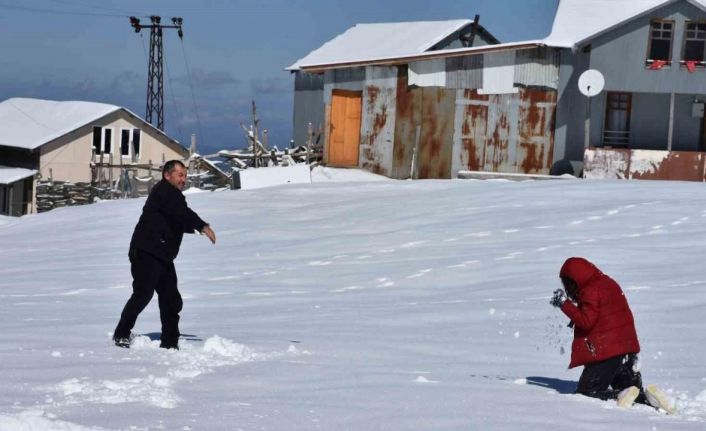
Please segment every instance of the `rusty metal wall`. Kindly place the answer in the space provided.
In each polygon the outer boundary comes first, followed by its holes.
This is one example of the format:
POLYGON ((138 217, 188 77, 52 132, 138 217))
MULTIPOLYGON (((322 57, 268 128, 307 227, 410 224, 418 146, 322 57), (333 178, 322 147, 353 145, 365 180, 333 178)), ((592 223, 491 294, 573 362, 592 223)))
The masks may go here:
POLYGON ((706 153, 695 152, 615 149, 597 148, 590 148, 584 151, 584 177, 588 179, 618 179, 694 181, 701 182, 706 181, 706 153))
POLYGON ((516 52, 515 63, 515 83, 524 86, 531 86, 558 89, 559 81, 559 57, 557 49, 547 48, 534 48, 536 49, 519 50, 516 52))
POLYGON ((700 152, 664 151, 632 150, 630 162, 630 179, 663 180, 698 181, 704 181, 704 153, 700 152))
POLYGON ((380 67, 370 66, 366 67, 365 80, 363 88, 363 98, 359 166, 374 173, 392 177, 393 169, 393 158, 396 112, 397 78, 398 72, 397 67, 380 67))
POLYGON ((542 90, 534 88, 520 88, 517 94, 506 94, 482 95, 475 90, 458 90, 456 94, 456 107, 454 125, 452 171, 452 177, 462 170, 479 170, 494 172, 548 174, 551 166, 554 140, 554 128, 557 94, 555 90, 542 90))
POLYGON ((420 179, 444 179, 451 178, 451 171, 453 147, 455 102, 456 98, 456 90, 437 87, 417 88, 412 91, 421 92, 421 121, 418 160, 416 170, 420 179))
POLYGON ((406 66, 401 66, 398 71, 398 75, 396 97, 396 106, 394 142, 393 167, 391 177, 398 179, 408 179, 414 177, 414 170, 412 165, 417 141, 417 129, 421 124, 421 91, 413 91, 408 85, 408 71, 406 66))
POLYGON ((517 150, 517 171, 530 174, 548 174, 553 160, 555 114, 557 102, 557 91, 547 91, 531 88, 520 90, 519 127, 519 144, 517 150))
POLYGON ((482 84, 483 54, 480 55, 446 58, 446 88, 459 89, 475 89, 482 88, 482 84))
POLYGON ((485 167, 485 155, 487 136, 488 111, 490 104, 490 96, 478 94, 477 90, 457 90, 454 130, 454 142, 452 168, 453 173, 463 170, 482 171, 485 167))
POLYGON ((548 174, 552 160, 555 114, 557 98, 558 67, 552 49, 517 51, 518 62, 514 67, 519 87, 516 93, 481 95, 477 90, 483 86, 483 55, 461 57, 446 60, 446 87, 409 87, 408 67, 380 67, 374 66, 327 71, 324 80, 324 99, 329 105, 331 90, 336 89, 362 90, 363 98, 359 166, 372 172, 395 178, 452 178, 461 170, 483 170, 493 172, 548 174))

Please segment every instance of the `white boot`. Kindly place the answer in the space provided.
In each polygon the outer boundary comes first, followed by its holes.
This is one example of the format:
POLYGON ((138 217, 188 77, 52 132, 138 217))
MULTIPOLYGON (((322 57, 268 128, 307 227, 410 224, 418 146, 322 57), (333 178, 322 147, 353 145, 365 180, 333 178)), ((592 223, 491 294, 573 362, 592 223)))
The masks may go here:
POLYGON ((651 384, 646 387, 645 392, 646 397, 648 401, 653 407, 661 409, 665 411, 669 414, 676 414, 676 407, 671 400, 657 385, 651 384))
POLYGON ((628 408, 632 406, 635 400, 638 396, 640 392, 636 386, 632 386, 623 390, 618 394, 617 401, 617 405, 622 408, 628 408))

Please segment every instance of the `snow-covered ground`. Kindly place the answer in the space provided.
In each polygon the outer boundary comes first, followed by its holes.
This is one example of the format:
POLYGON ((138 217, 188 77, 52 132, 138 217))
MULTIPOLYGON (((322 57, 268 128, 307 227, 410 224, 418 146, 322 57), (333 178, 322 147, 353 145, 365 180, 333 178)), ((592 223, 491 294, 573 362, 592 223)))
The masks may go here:
POLYGON ((113 347, 110 334, 131 291, 127 247, 144 199, 114 201, 0 221, 0 371, 0 430, 327 430, 613 430, 706 430, 706 338, 703 318, 706 305, 706 205, 704 184, 670 182, 508 181, 344 181, 358 172, 329 171, 329 181, 248 191, 189 194, 188 204, 214 226, 219 242, 213 247, 204 237, 186 236, 176 263, 184 303, 180 352, 158 349, 159 322, 156 298, 139 318, 135 331, 141 335, 130 350, 113 347), (623 411, 613 404, 572 394, 581 369, 567 370, 571 332, 563 315, 548 304, 550 293, 559 286, 558 271, 565 258, 584 255, 621 283, 634 311, 643 349, 641 356, 644 383, 657 383, 677 399, 679 415, 667 416, 641 405, 623 411))

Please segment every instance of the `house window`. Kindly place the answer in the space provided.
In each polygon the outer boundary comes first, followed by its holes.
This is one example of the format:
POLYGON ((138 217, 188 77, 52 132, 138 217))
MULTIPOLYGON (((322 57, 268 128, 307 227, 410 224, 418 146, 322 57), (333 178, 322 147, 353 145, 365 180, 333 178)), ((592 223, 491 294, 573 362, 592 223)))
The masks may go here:
POLYGON ((112 129, 110 128, 104 128, 103 131, 103 152, 107 154, 113 153, 112 152, 112 129))
POLYGON ((98 126, 94 126, 93 129, 93 143, 94 153, 96 154, 100 154, 102 149, 102 127, 98 126))
POLYGON ((112 151, 112 128, 105 128, 98 126, 93 126, 93 148, 96 154, 102 154, 100 153, 110 154, 112 151))
POLYGON ((603 145, 608 146, 628 146, 630 138, 630 122, 632 99, 632 93, 612 92, 608 92, 606 100, 606 113, 603 138, 603 145))
POLYGON ((706 58, 706 22, 688 22, 686 23, 682 62, 680 62, 684 65, 704 67, 706 58))
POLYGON ((124 157, 130 157, 130 130, 126 129, 122 129, 121 132, 121 146, 120 144, 121 152, 121 156, 124 157))
POLYGON ((135 159, 139 159, 141 152, 141 129, 137 128, 133 128, 132 132, 133 154, 135 154, 135 159))
POLYGON ((122 158, 131 158, 135 155, 135 160, 139 159, 140 154, 141 134, 141 129, 137 128, 132 129, 121 129, 120 150, 122 158))
POLYGON ((650 27, 650 34, 648 46, 647 65, 653 68, 658 69, 665 65, 671 64, 672 45, 674 30, 674 22, 665 20, 652 20, 650 27))

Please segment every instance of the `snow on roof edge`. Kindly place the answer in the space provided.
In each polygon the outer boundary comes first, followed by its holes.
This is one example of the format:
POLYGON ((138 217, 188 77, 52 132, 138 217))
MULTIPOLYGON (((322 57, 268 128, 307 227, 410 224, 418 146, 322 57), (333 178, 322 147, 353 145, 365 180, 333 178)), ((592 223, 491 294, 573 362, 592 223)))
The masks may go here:
POLYGON ((0 164, 0 185, 5 185, 10 184, 23 179, 33 176, 37 174, 37 170, 22 168, 5 166, 0 164))
POLYGON ((389 61, 392 62, 407 59, 411 61, 419 60, 420 61, 432 57, 459 56, 459 55, 497 51, 505 50, 515 48, 525 48, 529 46, 535 46, 539 47, 544 46, 562 48, 566 46, 559 46, 545 43, 544 39, 537 39, 535 40, 530 40, 491 45, 486 45, 474 47, 455 48, 442 50, 429 51, 416 54, 373 58, 343 62, 319 64, 305 66, 299 71, 316 70, 331 68, 362 66, 376 63, 389 61))
POLYGON ((38 125, 52 132, 43 136, 36 137, 34 141, 26 142, 22 145, 14 143, 10 143, 0 142, 0 146, 23 149, 32 151, 58 139, 85 126, 90 123, 98 120, 121 110, 157 131, 160 134, 180 147, 186 149, 178 140, 171 137, 161 130, 149 123, 141 117, 130 110, 124 107, 107 103, 78 100, 69 100, 63 101, 24 97, 13 97, 0 102, 0 104, 7 104, 19 113, 38 125), (45 103, 48 105, 53 105, 59 109, 63 106, 68 106, 68 104, 81 105, 88 107, 92 105, 96 108, 96 111, 87 114, 64 127, 58 128, 53 125, 43 124, 42 119, 34 116, 25 111, 28 106, 18 106, 20 101, 24 103, 45 103))
MULTIPOLYGON (((347 29, 342 33, 327 41, 319 47, 311 51, 303 57, 297 60, 283 70, 292 72, 300 70, 305 67, 315 66, 316 63, 306 64, 302 62, 308 57, 311 57, 313 53, 322 49, 358 26, 369 25, 382 25, 407 24, 430 23, 430 22, 456 24, 455 26, 449 28, 453 30, 448 30, 442 35, 432 36, 430 41, 423 45, 420 52, 426 51, 453 33, 474 22, 473 20, 465 19, 460 19, 456 20, 424 21, 397 22, 375 23, 359 23, 347 29)), ((335 63, 346 63, 351 60, 347 60, 335 63)), ((363 58, 355 61, 364 61, 368 58, 363 58)))

